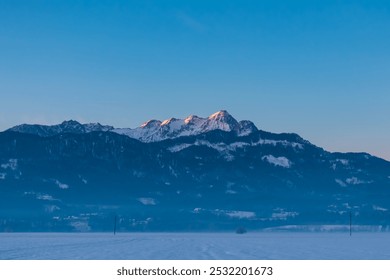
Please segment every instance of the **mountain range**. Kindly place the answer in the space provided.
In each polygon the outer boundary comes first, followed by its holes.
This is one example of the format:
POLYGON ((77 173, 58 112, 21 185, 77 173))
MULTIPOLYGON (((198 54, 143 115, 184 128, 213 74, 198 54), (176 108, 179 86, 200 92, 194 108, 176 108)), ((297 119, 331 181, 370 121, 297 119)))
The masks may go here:
POLYGON ((189 231, 232 230, 243 226, 251 230, 319 227, 324 228, 343 228, 349 225, 351 216, 354 226, 378 230, 390 230, 390 162, 364 153, 331 153, 293 133, 271 133, 259 129, 250 121, 238 121, 226 111, 221 110, 205 118, 192 115, 184 119, 151 120, 134 129, 114 127, 97 123, 84 124, 71 120, 54 126, 21 124, 0 133, 0 231, 112 231, 115 220, 119 231, 189 231))

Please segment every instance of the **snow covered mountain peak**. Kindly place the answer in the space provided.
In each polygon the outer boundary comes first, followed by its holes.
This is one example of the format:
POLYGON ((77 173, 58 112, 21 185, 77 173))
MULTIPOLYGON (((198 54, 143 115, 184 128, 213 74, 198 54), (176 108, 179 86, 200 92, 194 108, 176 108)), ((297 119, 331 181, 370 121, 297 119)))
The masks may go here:
POLYGON ((205 119, 199 117, 195 115, 192 115, 188 116, 185 120, 184 118, 184 123, 190 125, 195 125, 201 121, 205 119))
POLYGON ((64 121, 56 128, 60 131, 66 133, 66 132, 77 133, 84 133, 85 131, 85 129, 83 125, 77 121, 73 120, 67 120, 69 121, 64 121))
POLYGON ((258 130, 252 122, 248 121, 239 122, 235 119, 224 109, 213 114, 206 118, 202 118, 195 115, 191 115, 184 119, 169 118, 169 119, 163 121, 153 120, 149 121, 134 129, 114 129, 113 132, 126 135, 144 142, 155 142, 179 137, 196 135, 215 130, 220 130, 229 132, 233 131, 240 136, 249 134, 258 130))
POLYGON ((159 127, 161 125, 161 121, 157 120, 152 119, 154 120, 149 120, 144 123, 139 127, 142 128, 152 128, 159 127))
POLYGON ((220 130, 228 132, 233 132, 238 136, 244 136, 257 131, 256 125, 249 121, 238 121, 225 110, 221 110, 205 118, 194 115, 190 115, 184 119, 170 118, 163 121, 153 119, 146 122, 134 129, 128 128, 116 128, 98 123, 91 123, 83 124, 74 120, 68 120, 56 125, 36 125, 24 124, 8 129, 11 131, 38 135, 43 137, 47 137, 65 133, 77 133, 75 134, 89 133, 95 131, 104 132, 108 131, 124 135, 145 142, 156 142, 168 139, 172 139, 185 136, 193 136, 215 130, 220 130))
POLYGON ((239 124, 236 119, 235 119, 226 111, 224 109, 213 114, 208 117, 206 122, 202 125, 203 130, 208 131, 217 129, 230 132, 230 131, 234 131, 238 132, 240 129, 239 124))
POLYGON ((162 126, 169 125, 175 122, 176 121, 178 120, 175 118, 171 118, 166 120, 165 120, 159 125, 162 126))
POLYGON ((61 125, 64 126, 77 126, 81 125, 79 122, 71 119, 72 120, 67 120, 62 122, 61 125))
POLYGON ((231 117, 231 115, 225 110, 221 110, 219 111, 215 113, 214 113, 207 118, 209 119, 221 119, 231 117))
POLYGON ((81 125, 83 126, 86 133, 87 133, 95 131, 110 131, 114 129, 114 127, 112 126, 107 125, 103 125, 98 122, 99 123, 89 123, 81 125))
POLYGON ((77 121, 73 120, 67 120, 69 121, 64 121, 60 124, 54 125, 48 125, 28 124, 24 124, 13 127, 8 130, 12 131, 37 135, 44 137, 48 137, 64 133, 75 133, 79 134, 84 133, 88 133, 94 131, 109 131, 114 129, 112 126, 102 125, 99 123, 94 123, 82 124, 77 121))

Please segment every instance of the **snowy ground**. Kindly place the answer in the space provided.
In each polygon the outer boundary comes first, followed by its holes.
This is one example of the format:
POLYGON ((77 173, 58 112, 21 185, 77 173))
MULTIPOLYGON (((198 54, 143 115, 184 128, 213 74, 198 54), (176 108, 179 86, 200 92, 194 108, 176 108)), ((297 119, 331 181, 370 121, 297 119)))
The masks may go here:
POLYGON ((0 259, 89 259, 93 260, 104 259, 217 259, 368 259, 390 259, 390 233, 354 233, 351 238, 348 233, 269 233, 250 233, 239 235, 232 233, 120 233, 116 235, 104 233, 0 233, 0 259))

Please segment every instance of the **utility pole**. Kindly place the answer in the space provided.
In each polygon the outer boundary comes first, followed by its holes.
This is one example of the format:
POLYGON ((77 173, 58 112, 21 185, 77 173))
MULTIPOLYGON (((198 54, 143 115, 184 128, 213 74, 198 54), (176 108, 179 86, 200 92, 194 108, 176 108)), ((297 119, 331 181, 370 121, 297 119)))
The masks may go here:
POLYGON ((352 234, 352 213, 350 210, 350 216, 349 214, 350 218, 350 237, 352 234))
POLYGON ((116 229, 117 219, 117 215, 115 215, 114 220, 114 235, 116 235, 116 229))

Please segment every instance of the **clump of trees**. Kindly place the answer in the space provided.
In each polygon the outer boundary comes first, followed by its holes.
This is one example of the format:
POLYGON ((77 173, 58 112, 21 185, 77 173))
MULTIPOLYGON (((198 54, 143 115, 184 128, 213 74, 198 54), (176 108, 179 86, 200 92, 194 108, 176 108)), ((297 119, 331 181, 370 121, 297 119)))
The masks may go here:
POLYGON ((247 231, 244 227, 240 227, 236 229, 236 234, 243 234, 247 233, 247 231))

